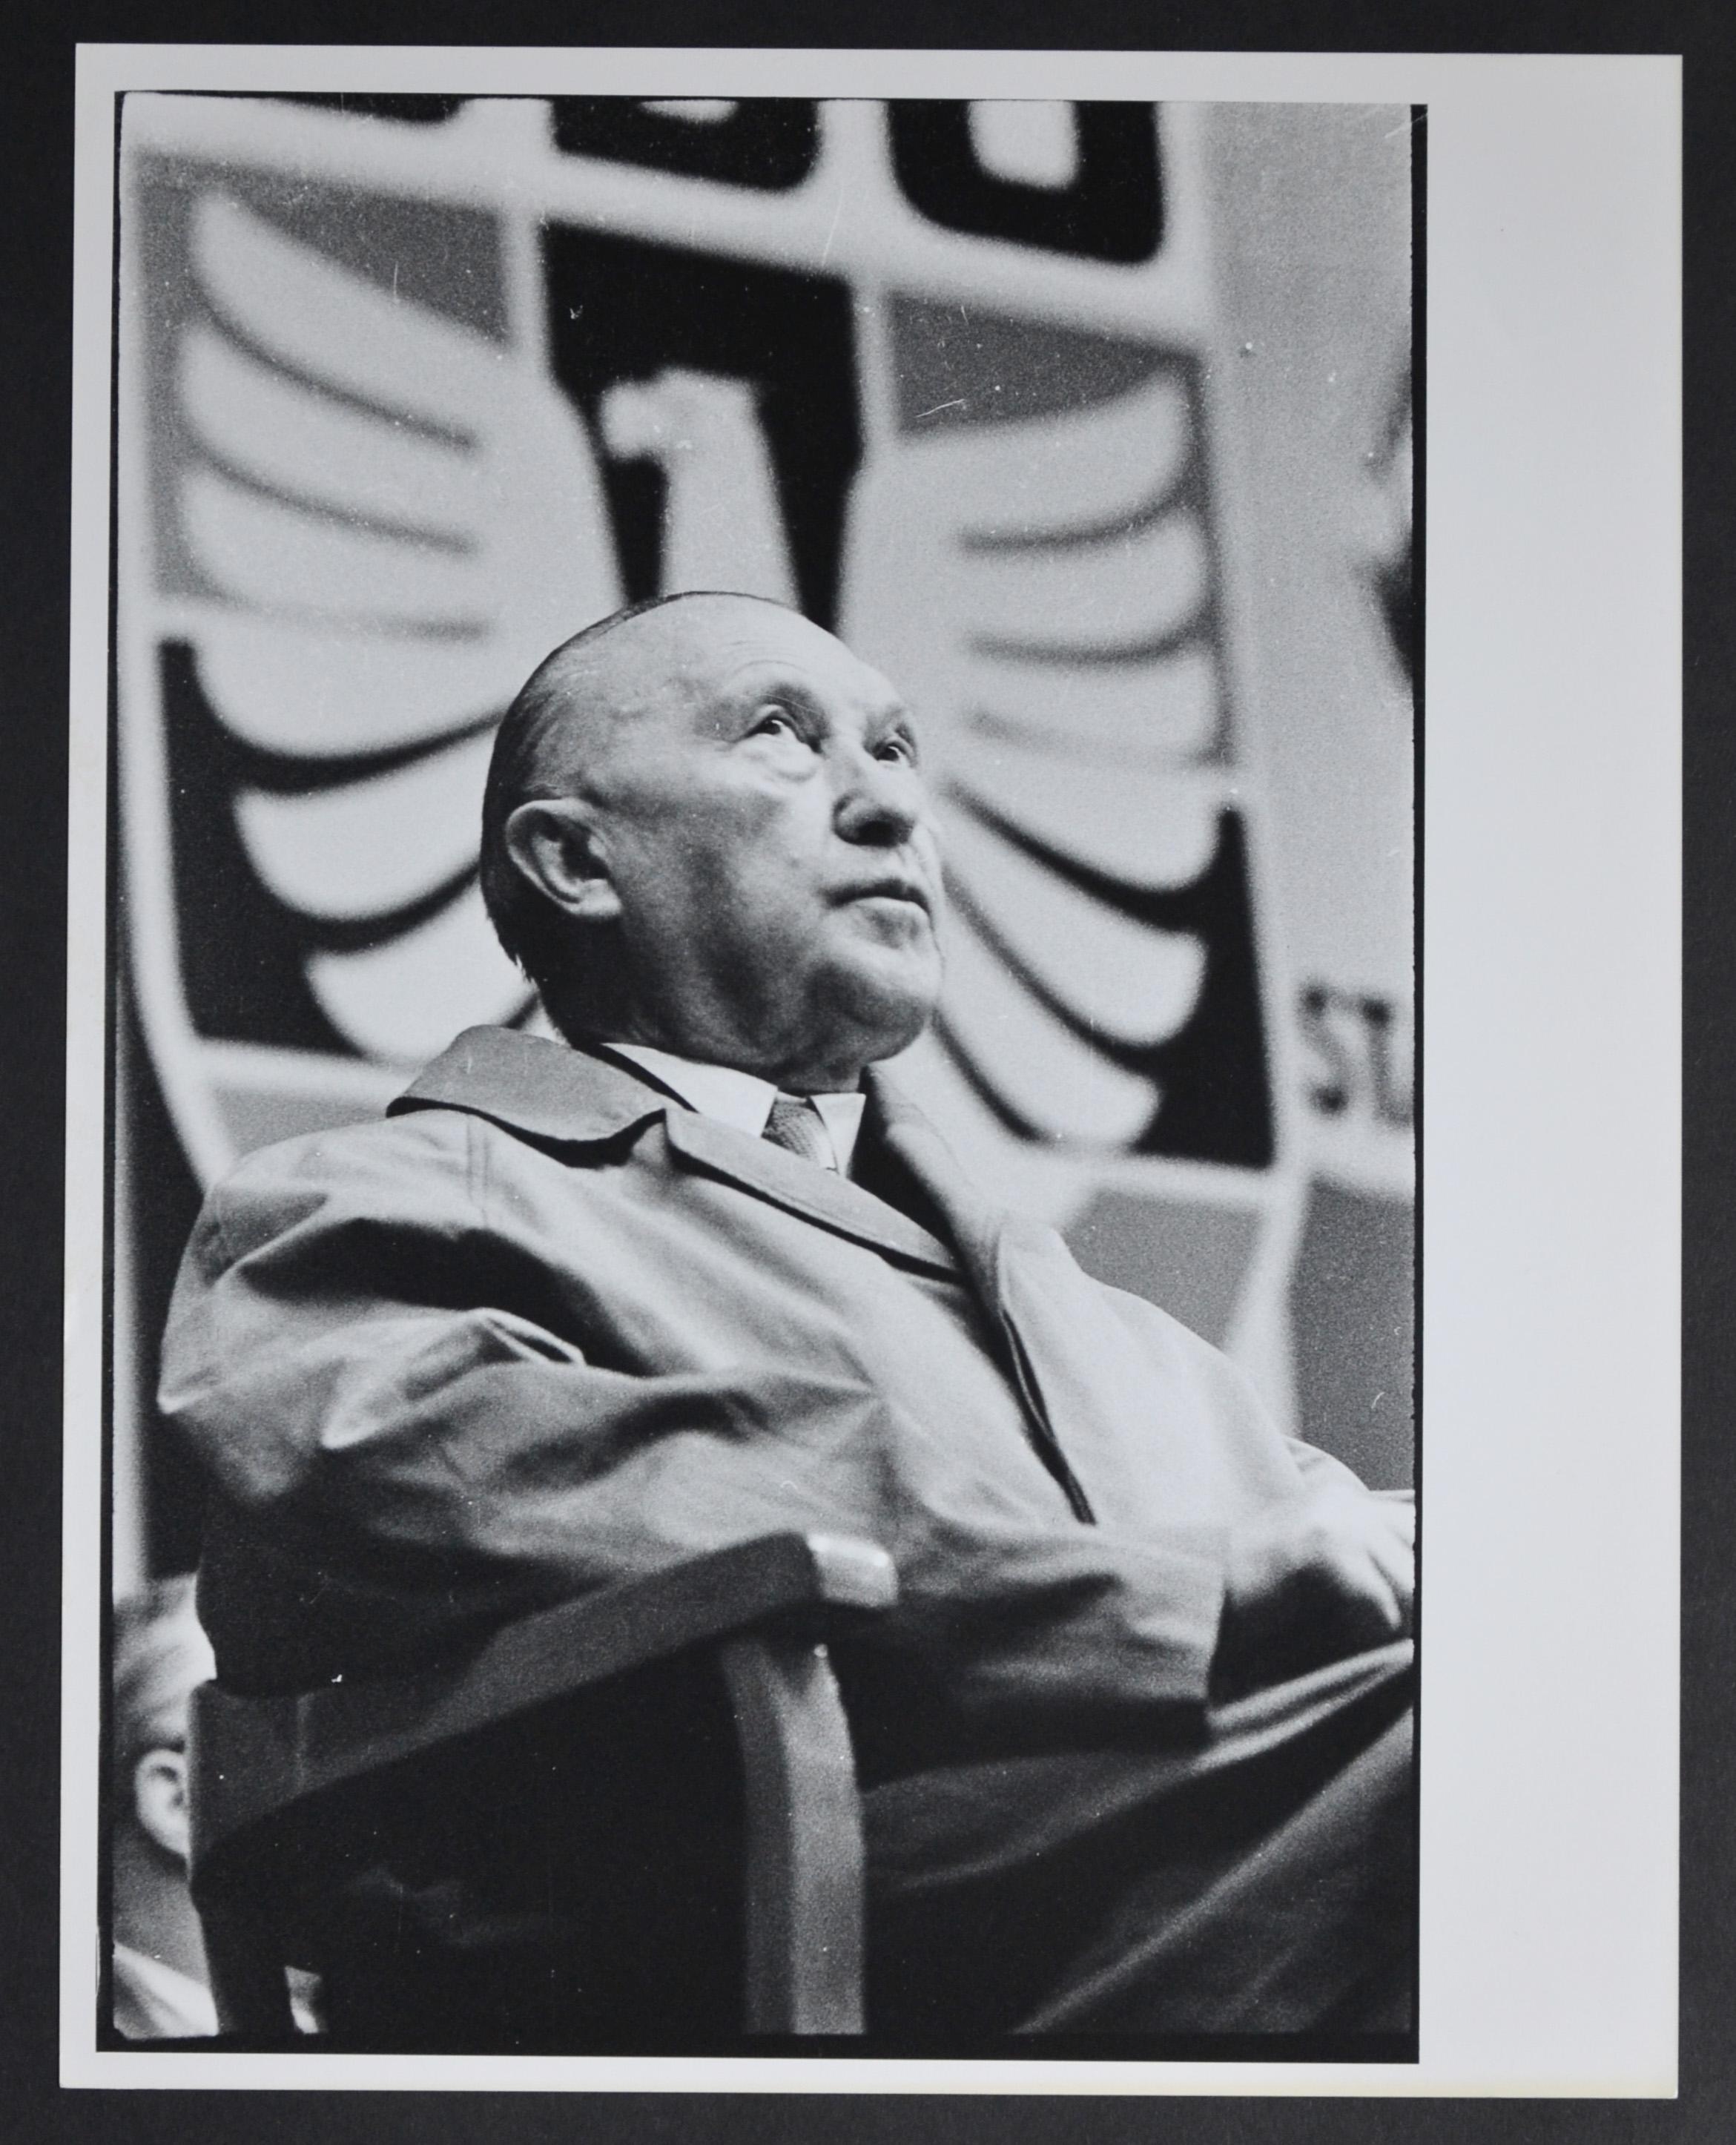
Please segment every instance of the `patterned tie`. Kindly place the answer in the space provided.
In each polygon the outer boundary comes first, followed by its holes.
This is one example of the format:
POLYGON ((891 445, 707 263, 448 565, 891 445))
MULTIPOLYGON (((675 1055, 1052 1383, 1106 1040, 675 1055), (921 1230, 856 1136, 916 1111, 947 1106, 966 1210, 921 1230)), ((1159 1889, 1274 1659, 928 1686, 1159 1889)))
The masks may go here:
POLYGON ((774 1098, 763 1137, 769 1142, 835 1173, 838 1167, 835 1151, 827 1125, 811 1097, 788 1096, 780 1092, 774 1098))

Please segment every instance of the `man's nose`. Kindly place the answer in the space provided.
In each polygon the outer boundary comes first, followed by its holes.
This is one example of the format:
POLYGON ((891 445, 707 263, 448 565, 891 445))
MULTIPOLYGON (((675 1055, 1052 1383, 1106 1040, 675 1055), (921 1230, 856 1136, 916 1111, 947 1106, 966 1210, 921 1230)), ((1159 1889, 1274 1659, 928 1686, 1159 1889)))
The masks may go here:
POLYGON ((864 753, 853 754, 841 778, 834 822, 842 838, 856 844, 894 847, 905 844, 930 814, 926 793, 919 777, 906 761, 893 764, 864 753))

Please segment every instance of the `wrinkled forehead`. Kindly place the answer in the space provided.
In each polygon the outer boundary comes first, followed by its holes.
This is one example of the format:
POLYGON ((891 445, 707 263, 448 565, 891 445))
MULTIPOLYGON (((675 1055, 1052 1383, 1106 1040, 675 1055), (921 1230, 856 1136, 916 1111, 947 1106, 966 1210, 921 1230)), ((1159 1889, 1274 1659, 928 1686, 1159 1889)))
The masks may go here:
POLYGON ((679 716, 701 712, 711 702, 752 688, 761 672, 786 671, 828 694, 859 701, 894 698, 890 686, 833 635, 796 611, 751 599, 699 597, 644 615, 600 645, 597 653, 606 659, 619 641, 620 704, 629 714, 679 716))
POLYGON ((899 704, 893 686, 831 634, 797 612, 749 598, 698 597, 640 615, 575 654, 545 734, 544 760, 580 781, 621 753, 705 732, 713 712, 783 678, 828 701, 868 709, 899 704))

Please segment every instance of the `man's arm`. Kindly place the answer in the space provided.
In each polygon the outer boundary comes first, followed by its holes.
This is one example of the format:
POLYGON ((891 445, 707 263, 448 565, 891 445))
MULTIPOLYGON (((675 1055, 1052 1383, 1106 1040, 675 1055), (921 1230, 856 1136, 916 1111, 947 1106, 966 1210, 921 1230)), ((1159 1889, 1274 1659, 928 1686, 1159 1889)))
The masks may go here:
POLYGON ((1183 1350, 1201 1383, 1216 1396, 1216 1420, 1232 1429, 1234 1447, 1261 1486, 1250 1515, 1230 1531, 1226 1545, 1223 1612, 1211 1679, 1221 1695, 1273 1682, 1326 1661, 1409 1635, 1414 1601, 1415 1506, 1411 1492, 1370 1491, 1344 1462, 1297 1437, 1281 1436, 1248 1378, 1233 1361, 1143 1299, 1107 1287, 1104 1291, 1132 1330, 1183 1350))
POLYGON ((560 1331, 545 1275, 485 1216, 467 1120, 424 1115, 255 1156, 207 1201, 183 1261, 164 1346, 161 1405, 211 1469, 231 1534, 246 1537, 248 1557, 318 1574, 316 1584, 347 1591, 358 1614, 400 1636, 409 1627, 393 1604, 413 1600, 428 1635, 484 1610, 495 1619, 761 1531, 836 1523, 845 1503, 871 1535, 893 1520, 866 1459, 875 1398, 868 1390, 803 1372, 642 1375, 620 1368, 619 1337, 560 1331))
POLYGON ((222 1517, 201 1600, 226 1680, 285 1687, 427 1654, 461 1633, 692 1553, 783 1527, 819 1528, 877 1538, 898 1560, 904 1600, 872 1644, 883 1649, 885 1733, 900 1762, 915 1742, 994 1744, 1036 1733, 1052 1717, 1148 1713, 1154 1703, 1203 1709, 1224 1593, 1221 1532, 1177 1527, 1137 1545, 1010 1503, 1002 1485, 936 1474, 936 1449, 864 1381, 790 1364, 663 1373, 630 1366, 624 1338, 560 1308, 520 1238, 489 1222, 488 1162, 470 1144, 498 1137, 465 1118, 428 1113, 253 1158, 208 1204, 187 1254, 166 1343, 162 1403, 214 1471, 222 1517))
POLYGON ((1229 1544, 1223 1623, 1212 1675, 1219 1690, 1233 1690, 1272 1680, 1321 1661, 1377 1646, 1410 1634, 1415 1590, 1415 1505, 1410 1498, 1370 1492, 1352 1478, 1308 1481, 1299 1497, 1273 1507, 1233 1531, 1229 1544))

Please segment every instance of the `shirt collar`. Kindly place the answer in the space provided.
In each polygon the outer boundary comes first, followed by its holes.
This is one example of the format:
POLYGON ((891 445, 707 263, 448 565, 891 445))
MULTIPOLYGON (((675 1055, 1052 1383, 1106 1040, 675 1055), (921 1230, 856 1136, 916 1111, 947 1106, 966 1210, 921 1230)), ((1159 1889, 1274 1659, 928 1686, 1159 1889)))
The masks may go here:
MULTIPOLYGON (((634 1043, 612 1043, 603 1046, 614 1055, 634 1062, 696 1112, 756 1137, 763 1136, 778 1089, 773 1082, 739 1069, 694 1062, 656 1048, 634 1043)), ((842 1174, 848 1175, 860 1131, 866 1097, 861 1090, 812 1097, 827 1127, 842 1174)))

